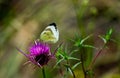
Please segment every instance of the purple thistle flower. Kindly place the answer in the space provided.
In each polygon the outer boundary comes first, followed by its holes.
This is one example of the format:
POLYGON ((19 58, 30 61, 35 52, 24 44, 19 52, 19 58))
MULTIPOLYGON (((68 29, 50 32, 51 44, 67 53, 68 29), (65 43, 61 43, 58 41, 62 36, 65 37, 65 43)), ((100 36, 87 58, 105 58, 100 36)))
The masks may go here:
POLYGON ((20 52, 28 58, 31 62, 40 67, 43 67, 41 66, 46 65, 52 56, 51 51, 50 53, 50 48, 48 44, 37 41, 35 41, 35 42, 31 47, 30 45, 29 52, 31 53, 27 54, 26 54, 17 48, 20 52))

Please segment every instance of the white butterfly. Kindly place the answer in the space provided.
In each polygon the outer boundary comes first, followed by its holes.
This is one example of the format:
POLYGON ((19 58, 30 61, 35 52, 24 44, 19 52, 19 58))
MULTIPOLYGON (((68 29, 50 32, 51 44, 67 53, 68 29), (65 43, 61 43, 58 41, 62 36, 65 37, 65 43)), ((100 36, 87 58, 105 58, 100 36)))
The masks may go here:
POLYGON ((56 43, 58 41, 59 37, 59 32, 57 28, 55 23, 51 23, 50 25, 49 23, 49 26, 45 28, 43 32, 41 33, 40 38, 43 42, 54 43, 56 43))

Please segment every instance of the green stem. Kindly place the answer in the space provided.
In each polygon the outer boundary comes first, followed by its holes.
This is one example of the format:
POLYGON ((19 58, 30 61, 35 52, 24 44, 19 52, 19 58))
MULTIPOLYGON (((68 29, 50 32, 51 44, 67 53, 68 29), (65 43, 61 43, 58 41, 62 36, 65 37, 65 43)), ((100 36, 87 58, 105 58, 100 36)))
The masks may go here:
POLYGON ((84 65, 84 56, 83 58, 84 47, 82 52, 81 50, 81 60, 82 64, 81 62, 83 72, 84 74, 84 78, 87 78, 86 71, 84 65))
POLYGON ((42 70, 43 78, 46 78, 45 72, 45 68, 43 66, 42 70))

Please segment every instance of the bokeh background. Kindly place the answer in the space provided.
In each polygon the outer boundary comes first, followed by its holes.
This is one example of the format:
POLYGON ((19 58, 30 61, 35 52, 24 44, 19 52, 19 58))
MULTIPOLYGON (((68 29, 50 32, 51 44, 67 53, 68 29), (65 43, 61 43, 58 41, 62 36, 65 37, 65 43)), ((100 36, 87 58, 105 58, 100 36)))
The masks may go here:
MULTIPOLYGON (((27 60, 24 56, 17 51, 16 48, 17 47, 27 53, 28 51, 28 47, 35 39, 39 38, 40 33, 42 32, 47 25, 53 22, 55 22, 56 23, 60 33, 60 39, 58 43, 54 45, 53 46, 53 50, 57 47, 54 47, 60 43, 60 42, 64 42, 66 44, 70 44, 69 39, 73 39, 76 33, 85 36, 92 34, 93 34, 92 40, 91 38, 89 42, 94 44, 93 45, 97 47, 101 47, 103 43, 103 41, 97 37, 99 36, 97 35, 103 35, 110 27, 113 28, 113 32, 112 37, 113 41, 108 45, 109 49, 105 50, 102 54, 97 60, 94 67, 96 78, 120 78, 120 0, 0 0, 0 78, 42 78, 41 69, 39 68, 34 68, 34 65, 23 65, 27 60)), ((47 74, 47 78, 62 78, 57 70, 58 69, 53 69, 54 63, 50 62, 52 63, 49 63, 46 69, 47 74)), ((75 70, 75 72, 80 78, 84 78, 83 77, 82 73, 78 73, 79 70, 75 70)), ((96 51, 92 49, 91 55, 92 53, 93 57, 96 51)))

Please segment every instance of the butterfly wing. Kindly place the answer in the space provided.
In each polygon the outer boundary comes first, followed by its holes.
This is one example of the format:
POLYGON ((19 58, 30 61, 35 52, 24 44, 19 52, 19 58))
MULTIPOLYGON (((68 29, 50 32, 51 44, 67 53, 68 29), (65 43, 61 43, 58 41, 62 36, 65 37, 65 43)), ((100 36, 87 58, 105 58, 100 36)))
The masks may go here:
POLYGON ((54 26, 49 26, 47 27, 46 27, 44 31, 41 33, 40 38, 43 42, 54 43, 56 43, 58 41, 59 37, 59 33, 57 29, 56 30, 54 26))

